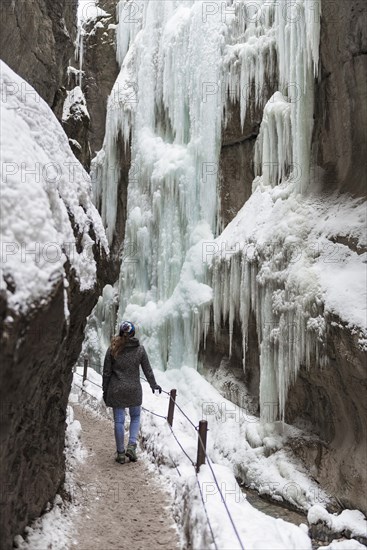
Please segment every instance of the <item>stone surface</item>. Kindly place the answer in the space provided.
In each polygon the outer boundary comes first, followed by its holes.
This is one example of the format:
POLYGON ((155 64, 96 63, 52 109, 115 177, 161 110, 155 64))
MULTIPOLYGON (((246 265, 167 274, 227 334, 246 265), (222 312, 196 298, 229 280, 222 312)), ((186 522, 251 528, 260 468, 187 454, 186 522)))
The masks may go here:
POLYGON ((238 103, 234 103, 229 111, 227 125, 223 127, 222 136, 222 145, 219 164, 219 185, 220 207, 220 227, 221 231, 233 219, 240 209, 250 196, 252 192, 252 184, 254 177, 254 172, 253 155, 256 138, 258 134, 261 121, 261 109, 251 109, 248 114, 245 121, 244 128, 241 128, 240 119, 240 107, 238 103))
POLYGON ((225 397, 239 406, 245 408, 252 414, 259 415, 259 392, 260 370, 256 323, 253 313, 249 319, 249 335, 247 343, 245 369, 242 361, 243 353, 241 329, 237 321, 234 322, 232 338, 232 353, 229 357, 230 334, 228 325, 221 327, 215 338, 212 322, 209 327, 205 347, 202 345, 199 352, 199 370, 221 393, 225 397))
POLYGON ((289 393, 286 410, 286 421, 303 426, 319 437, 319 445, 306 445, 298 446, 294 450, 312 473, 313 477, 344 507, 360 509, 367 514, 367 498, 362 488, 367 485, 367 384, 366 355, 358 344, 358 334, 353 334, 337 317, 329 317, 327 325, 327 354, 329 358, 329 364, 323 368, 315 361, 308 370, 302 366, 297 380, 289 393))
POLYGON ((85 29, 86 35, 84 39, 83 79, 82 88, 86 98, 91 121, 89 136, 92 158, 102 147, 105 130, 107 100, 110 94, 119 72, 119 68, 116 59, 115 32, 114 26, 116 23, 116 0, 108 0, 110 1, 100 2, 100 6, 109 14, 109 17, 102 17, 87 24, 85 29))
MULTIPOLYGON (((47 502, 52 502, 64 479, 64 446, 66 407, 72 379, 72 367, 80 354, 86 321, 96 302, 104 284, 111 281, 111 270, 107 259, 95 245, 93 252, 97 262, 97 284, 90 291, 82 292, 74 273, 67 264, 69 323, 65 319, 63 280, 56 282, 53 291, 39 303, 34 303, 31 312, 25 315, 9 312, 5 295, 0 293, 0 398, 1 408, 0 425, 1 549, 12 548, 13 537, 44 511, 47 502)), ((61 120, 66 90, 66 70, 73 51, 73 42, 76 32, 76 0, 20 0, 16 2, 4 1, 1 6, 1 58, 32 85, 54 110, 57 117, 61 120)), ((89 237, 96 243, 95 231, 90 226, 89 237)), ((77 226, 73 224, 79 247, 81 243, 77 226)))
MULTIPOLYGON (((0 45, 1 57, 10 67, 27 81, 51 107, 56 106, 58 90, 66 84, 66 69, 74 47, 73 43, 76 35, 76 20, 77 0, 18 0, 14 2, 10 0, 2 0, 0 14, 0 45)), ((32 93, 30 89, 23 93, 32 93)))
POLYGON ((332 192, 336 190, 349 193, 355 196, 366 197, 366 174, 365 170, 367 149, 367 20, 366 3, 362 0, 337 0, 332 2, 322 1, 321 45, 320 50, 321 72, 315 95, 315 123, 313 145, 315 162, 317 166, 314 176, 316 184, 321 185, 322 190, 332 192))
MULTIPOLYGON (((362 487, 366 487, 367 457, 367 436, 366 431, 367 409, 367 385, 366 356, 357 345, 357 336, 338 319, 328 317, 327 321, 329 366, 322 368, 315 362, 309 370, 302 366, 296 383, 291 389, 287 403, 286 420, 303 428, 314 436, 287 442, 310 472, 340 505, 367 511, 367 503, 362 487)), ((315 164, 312 182, 318 191, 347 193, 361 197, 366 197, 365 161, 366 157, 367 37, 366 4, 361 0, 331 2, 323 1, 320 50, 321 74, 315 90, 315 121, 313 139, 313 157, 315 164)), ((251 106, 242 129, 239 120, 239 105, 234 103, 228 115, 228 125, 223 130, 219 173, 222 229, 232 220, 250 195, 254 173, 253 148, 262 114, 251 106)), ((235 328, 232 358, 228 357, 229 333, 221 330, 217 342, 210 331, 205 351, 201 348, 200 355, 203 374, 228 398, 239 404, 238 396, 250 397, 255 408, 258 399, 259 361, 255 320, 250 321, 249 348, 246 353, 246 370, 243 374, 242 359, 241 332, 235 328)), ((353 250, 354 242, 343 242, 353 250)), ((267 98, 273 93, 269 86, 267 98)))
POLYGON ((87 111, 85 99, 84 97, 77 96, 74 102, 70 106, 68 117, 62 120, 62 124, 65 132, 69 138, 69 144, 75 156, 88 172, 90 171, 91 155, 89 141, 90 117, 87 111))

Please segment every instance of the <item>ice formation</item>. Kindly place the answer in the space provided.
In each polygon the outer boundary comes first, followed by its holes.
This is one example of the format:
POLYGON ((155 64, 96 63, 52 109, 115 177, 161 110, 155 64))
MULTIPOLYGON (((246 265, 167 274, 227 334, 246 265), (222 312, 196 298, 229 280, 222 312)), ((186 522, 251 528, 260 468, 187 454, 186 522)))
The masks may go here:
MULTIPOLYGON (((179 367, 185 364, 196 368, 199 346, 207 331, 210 311, 213 306, 215 331, 225 322, 231 327, 236 317, 241 321, 245 356, 249 313, 254 310, 258 330, 261 367, 260 397, 263 420, 272 420, 265 411, 273 410, 267 403, 277 403, 283 415, 288 390, 301 364, 309 364, 311 357, 323 363, 324 307, 326 298, 314 260, 315 256, 306 238, 319 204, 306 201, 309 184, 314 81, 318 71, 321 3, 309 0, 286 2, 274 0, 211 2, 186 0, 130 2, 123 0, 118 3, 117 57, 122 69, 109 99, 104 147, 94 161, 96 201, 100 208, 110 244, 113 240, 117 203, 120 148, 131 146, 132 161, 129 179, 126 232, 127 253, 123 257, 119 286, 120 304, 118 318, 127 317, 140 325, 149 352, 157 368, 179 367), (233 101, 239 103, 242 126, 250 109, 261 109, 263 117, 255 149, 256 176, 252 196, 239 215, 219 237, 217 182, 222 127, 226 124, 233 101), (245 246, 237 250, 239 240, 245 246)), ((323 228, 318 226, 319 232, 312 235, 324 245, 323 228)))

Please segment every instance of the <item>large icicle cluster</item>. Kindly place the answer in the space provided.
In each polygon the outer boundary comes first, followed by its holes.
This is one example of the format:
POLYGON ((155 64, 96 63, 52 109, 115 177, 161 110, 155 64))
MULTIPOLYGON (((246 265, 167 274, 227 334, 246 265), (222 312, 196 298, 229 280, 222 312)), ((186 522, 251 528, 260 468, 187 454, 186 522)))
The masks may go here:
POLYGON ((261 173, 268 172, 271 166, 271 184, 276 185, 282 178, 282 170, 286 165, 292 172, 296 172, 297 186, 298 191, 305 190, 309 177, 310 150, 313 119, 313 99, 314 77, 317 73, 319 57, 320 21, 321 2, 310 0, 296 0, 291 2, 272 0, 242 0, 233 3, 232 7, 222 8, 222 16, 229 21, 229 33, 232 43, 227 46, 224 57, 225 90, 231 102, 240 102, 241 122, 244 124, 249 107, 254 105, 263 107, 265 102, 269 100, 265 111, 255 163, 261 173), (267 91, 275 87, 278 91, 273 98, 267 97, 267 91), (279 134, 283 127, 285 135, 279 134))
POLYGON ((267 422, 275 419, 278 405, 283 416, 289 387, 295 380, 301 363, 309 364, 312 355, 317 361, 324 323, 317 276, 309 271, 309 254, 297 256, 302 237, 307 237, 302 210, 303 201, 298 201, 296 192, 304 192, 309 184, 311 136, 312 132, 314 76, 317 72, 320 24, 320 3, 303 0, 288 2, 263 1, 254 3, 245 1, 235 3, 231 35, 236 42, 228 46, 225 54, 226 88, 229 99, 240 103, 241 121, 243 126, 249 109, 254 104, 263 108, 263 117, 256 145, 254 162, 257 178, 254 183, 254 193, 243 213, 218 237, 210 272, 214 296, 214 325, 216 335, 223 323, 229 323, 230 349, 234 319, 240 319, 243 338, 244 369, 250 310, 255 315, 260 355, 260 406, 262 418, 267 422), (280 186, 273 194, 266 189, 280 186), (270 89, 278 90, 269 98, 270 89), (284 219, 276 213, 283 212, 284 219))
POLYGON ((96 200, 100 203, 108 237, 112 241, 116 214, 117 192, 116 175, 117 141, 131 142, 132 167, 130 171, 125 241, 127 251, 121 270, 120 291, 120 318, 124 314, 141 324, 149 335, 150 353, 156 352, 156 365, 180 366, 183 362, 195 365, 200 339, 198 306, 211 300, 211 289, 197 281, 196 273, 202 268, 201 248, 196 245, 202 238, 213 239, 216 221, 217 201, 216 174, 213 165, 219 157, 221 130, 221 107, 216 96, 203 97, 203 84, 217 83, 220 77, 220 64, 226 27, 219 16, 208 18, 207 24, 203 25, 203 2, 150 1, 137 3, 119 2, 119 24, 117 34, 118 58, 121 63, 121 71, 109 100, 104 149, 95 162, 96 169, 100 166, 102 175, 96 188, 96 200))

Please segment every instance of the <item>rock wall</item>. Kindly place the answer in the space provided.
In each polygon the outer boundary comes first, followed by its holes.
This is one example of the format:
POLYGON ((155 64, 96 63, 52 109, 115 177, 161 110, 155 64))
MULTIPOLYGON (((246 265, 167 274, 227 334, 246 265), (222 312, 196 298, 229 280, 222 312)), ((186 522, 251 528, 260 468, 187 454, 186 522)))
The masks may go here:
POLYGON ((304 428, 319 437, 318 441, 290 442, 290 446, 302 460, 314 477, 343 507, 360 509, 367 513, 367 497, 362 488, 367 484, 367 390, 366 357, 358 342, 358 335, 351 333, 341 320, 333 316, 328 319, 327 348, 329 364, 321 369, 318 363, 311 365, 311 369, 301 368, 298 378, 289 395, 286 412, 286 421, 304 428))
POLYGON ((240 107, 238 103, 234 103, 228 114, 228 121, 222 132, 222 143, 219 168, 219 184, 221 201, 220 202, 221 210, 220 215, 222 228, 226 226, 235 216, 250 196, 252 192, 252 184, 254 177, 253 154, 255 142, 258 134, 261 121, 261 112, 258 108, 254 111, 249 111, 245 121, 244 128, 241 128, 240 117, 240 107), (227 185, 230 180, 230 187, 227 185))
POLYGON ((362 197, 366 197, 366 181, 365 162, 367 150, 367 106, 366 102, 367 92, 367 12, 364 0, 338 1, 332 2, 322 1, 322 15, 320 53, 321 74, 316 89, 315 106, 314 153, 316 168, 314 177, 317 184, 321 184, 322 190, 332 192, 336 190, 362 197))
POLYGON ((85 97, 80 88, 76 87, 67 94, 67 98, 64 104, 62 120, 62 125, 65 132, 69 138, 69 144, 75 156, 89 173, 91 161, 91 154, 89 141, 90 121, 90 116, 87 107, 85 97))
MULTIPOLYGON (((287 420, 291 422, 298 421, 309 427, 320 437, 320 443, 311 450, 307 445, 297 447, 299 454, 319 482, 346 507, 359 508, 367 513, 367 500, 361 488, 366 485, 367 459, 367 386, 366 355, 358 344, 358 337, 339 319, 329 317, 327 321, 327 354, 329 358, 329 365, 321 370, 318 365, 308 370, 302 368, 297 381, 290 393, 287 405, 287 420)), ((315 167, 314 174, 316 186, 324 192, 340 192, 366 198, 366 177, 365 173, 367 113, 366 101, 367 91, 367 5, 359 0, 348 2, 338 0, 332 3, 322 2, 320 55, 321 75, 316 87, 313 148, 315 167)), ((353 248, 353 243, 348 243, 344 238, 343 243, 353 248)))
MULTIPOLYGON (((1 3, 0 18, 0 56, 9 66, 29 83, 50 106, 60 114, 60 105, 64 96, 62 89, 66 83, 66 71, 69 60, 73 54, 76 26, 77 0, 22 0, 14 2, 7 0, 1 3)), ((30 89, 23 93, 32 93, 30 89)))
POLYGON ((64 479, 65 465, 64 449, 66 408, 72 380, 72 368, 80 352, 86 320, 98 298, 100 291, 98 287, 88 292, 81 292, 77 281, 71 271, 68 275, 69 284, 68 293, 69 298, 70 324, 66 326, 64 310, 64 285, 62 281, 54 288, 54 292, 39 303, 34 305, 32 315, 16 316, 8 310, 4 295, 0 296, 0 338, 1 360, 0 381, 1 423, 0 437, 1 535, 1 550, 11 549, 13 537, 43 512, 47 502, 52 502, 64 479))
POLYGON ((99 19, 99 24, 95 26, 95 21, 89 24, 86 29, 87 34, 84 45, 85 51, 83 65, 83 69, 85 72, 83 83, 83 90, 87 99, 87 103, 91 118, 91 125, 89 135, 90 145, 92 153, 92 159, 102 147, 105 131, 107 100, 110 94, 119 72, 119 68, 116 59, 115 39, 116 9, 117 0, 103 1, 99 5, 111 16, 99 19))
MULTIPOLYGON (((102 16, 88 22, 85 26, 82 90, 85 96, 90 118, 90 125, 88 131, 88 137, 91 153, 92 160, 98 151, 102 148, 105 134, 107 107, 107 102, 119 73, 119 68, 116 58, 116 50, 115 27, 117 23, 116 12, 117 0, 100 0, 99 7, 105 11, 108 16, 102 16)), ((115 169, 118 203, 113 242, 111 246, 111 260, 108 280, 111 285, 117 281, 119 275, 125 231, 128 181, 131 162, 130 145, 125 146, 123 139, 119 136, 117 143, 116 169, 115 169)), ((96 165, 93 178, 100 178, 99 170, 100 166, 96 165)), ((97 208, 101 211, 101 204, 96 204, 97 208)), ((75 137, 71 132, 69 137, 75 137)))
MULTIPOLYGON (((90 116, 90 121, 85 138, 91 151, 91 158, 95 157, 96 153, 102 148, 104 138, 107 107, 107 101, 119 72, 119 68, 116 58, 115 31, 116 21, 116 8, 117 0, 105 0, 99 2, 99 6, 108 14, 85 22, 83 26, 84 36, 83 40, 82 89, 85 96, 90 116)), ((72 72, 69 77, 68 87, 72 88, 80 84, 77 72, 72 72)), ((78 128, 65 128, 70 138, 77 140, 81 137, 78 128)), ((79 60, 72 58, 71 65, 78 72, 80 65, 79 60)), ((88 15, 88 4, 85 11, 88 15)))

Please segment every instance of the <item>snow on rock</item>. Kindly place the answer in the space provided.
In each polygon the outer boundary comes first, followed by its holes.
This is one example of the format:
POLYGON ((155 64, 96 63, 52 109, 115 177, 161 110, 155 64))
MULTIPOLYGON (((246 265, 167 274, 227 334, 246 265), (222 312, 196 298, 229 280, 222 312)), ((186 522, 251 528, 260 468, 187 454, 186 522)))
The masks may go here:
POLYGON ((16 74, 5 63, 1 62, 1 87, 2 91, 1 112, 1 167, 2 173, 1 214, 2 264, 3 276, 7 284, 7 297, 9 308, 26 311, 31 304, 47 296, 57 281, 65 277, 64 264, 69 260, 83 291, 94 287, 96 280, 96 264, 92 250, 94 243, 88 232, 93 228, 97 242, 107 251, 108 247, 103 226, 99 215, 91 200, 91 179, 71 152, 67 137, 48 105, 16 74))
POLYGON ((98 6, 98 0, 78 0, 78 23, 81 24, 94 19, 98 17, 104 17, 109 15, 107 12, 98 6))
MULTIPOLYGON (((214 482, 212 473, 208 465, 204 465, 200 469, 198 481, 202 489, 203 497, 213 529, 217 547, 223 550, 235 550, 244 548, 251 550, 275 550, 288 549, 311 550, 311 541, 307 534, 299 527, 280 519, 272 518, 254 508, 246 499, 245 495, 241 491, 233 474, 229 469, 223 466, 215 465, 214 470, 220 490, 214 482), (223 499, 230 510, 230 514, 237 529, 242 546, 234 532, 233 525, 226 513, 223 499)), ((214 548, 211 540, 203 526, 207 522, 198 490, 196 477, 184 470, 185 480, 180 480, 184 487, 184 494, 187 498, 187 513, 193 523, 191 535, 193 548, 214 548)))
MULTIPOLYGON (((77 12, 78 24, 77 37, 75 43, 75 57, 76 61, 79 61, 79 70, 77 71, 79 78, 79 85, 82 86, 82 81, 84 73, 83 71, 84 51, 84 39, 87 34, 86 29, 91 23, 97 19, 104 17, 111 17, 108 13, 98 6, 98 0, 78 0, 78 14, 77 12)), ((95 32, 95 27, 99 25, 99 21, 98 20, 90 32, 91 33, 95 32)))
POLYGON ((69 546, 71 541, 70 532, 72 528, 72 520, 67 507, 61 497, 58 494, 53 501, 52 509, 50 504, 44 514, 24 530, 25 538, 18 534, 14 539, 14 547, 23 550, 30 550, 34 549, 41 550, 47 550, 51 548, 54 550, 64 550, 69 546))
POLYGON ((321 546, 317 549, 319 550, 366 550, 367 547, 357 541, 353 540, 333 540, 329 545, 325 546, 321 546))
POLYGON ((81 89, 80 86, 76 86, 75 88, 67 92, 67 96, 64 103, 62 121, 65 122, 70 118, 73 118, 77 120, 83 119, 85 117, 90 118, 86 103, 86 100, 84 94, 81 89))
POLYGON ((367 521, 363 513, 357 510, 343 510, 339 515, 335 514, 330 514, 324 507, 319 504, 315 504, 308 510, 308 520, 310 524, 324 523, 334 534, 347 532, 350 537, 363 537, 367 539, 367 521))
MULTIPOLYGON (((283 415, 289 387, 296 378, 301 362, 308 364, 313 354, 321 366, 326 359, 323 353, 326 312, 337 314, 352 330, 356 331, 363 337, 367 332, 367 289, 366 253, 362 254, 337 240, 341 235, 356 243, 357 250, 365 247, 366 208, 363 202, 345 197, 304 196, 292 193, 292 182, 286 182, 273 188, 259 177, 254 183, 254 193, 217 239, 204 245, 205 258, 211 267, 208 277, 213 287, 214 327, 216 333, 228 320, 231 337, 234 319, 239 318, 241 322, 244 351, 247 345, 247 335, 250 310, 255 312, 259 336, 261 372, 260 397, 263 411, 265 403, 277 403, 283 415)), ((229 354, 232 350, 230 337, 229 354)))

